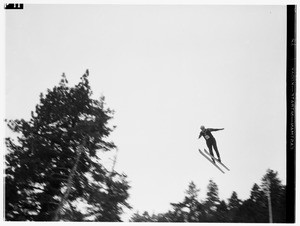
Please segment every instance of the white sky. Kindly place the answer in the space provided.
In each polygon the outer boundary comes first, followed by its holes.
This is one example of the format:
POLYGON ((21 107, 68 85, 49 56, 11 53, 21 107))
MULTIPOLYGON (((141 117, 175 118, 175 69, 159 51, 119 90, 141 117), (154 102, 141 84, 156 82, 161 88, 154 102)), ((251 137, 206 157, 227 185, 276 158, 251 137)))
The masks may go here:
POLYGON ((285 65, 286 57, 286 6, 183 6, 83 5, 26 5, 23 11, 5 11, 6 25, 6 118, 11 119, 22 118, 29 119, 30 113, 38 102, 40 93, 58 84, 63 71, 71 84, 76 84, 86 69, 89 69, 91 86, 96 99, 102 94, 106 97, 107 106, 116 111, 113 123, 118 126, 110 138, 119 148, 116 170, 127 174, 131 185, 129 202, 134 208, 129 214, 138 210, 158 213, 171 209, 170 202, 182 201, 189 182, 193 180, 200 190, 200 199, 204 198, 209 179, 213 179, 219 187, 220 198, 227 200, 235 190, 241 199, 247 199, 254 183, 259 183, 268 168, 278 171, 280 178, 285 185, 286 161, 285 149, 286 137, 285 65), (199 154, 197 149, 206 147, 204 139, 198 140, 199 128, 202 124, 208 127, 226 129, 214 133, 222 159, 231 170, 224 175, 199 154))

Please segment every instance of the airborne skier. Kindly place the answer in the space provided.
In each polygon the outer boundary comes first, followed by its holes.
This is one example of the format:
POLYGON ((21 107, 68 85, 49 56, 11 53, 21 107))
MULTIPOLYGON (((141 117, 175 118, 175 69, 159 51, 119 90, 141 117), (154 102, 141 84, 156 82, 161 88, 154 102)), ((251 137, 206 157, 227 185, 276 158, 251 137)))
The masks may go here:
MULTIPOLYGON (((198 138, 199 139, 203 136, 205 138, 207 146, 209 150, 211 156, 214 156, 213 152, 213 148, 216 153, 218 158, 218 161, 221 162, 221 160, 220 155, 218 150, 216 141, 211 132, 215 131, 224 130, 224 128, 219 129, 205 128, 203 125, 200 127, 201 131, 198 138)), ((212 157, 212 160, 215 164, 215 161, 212 157)))

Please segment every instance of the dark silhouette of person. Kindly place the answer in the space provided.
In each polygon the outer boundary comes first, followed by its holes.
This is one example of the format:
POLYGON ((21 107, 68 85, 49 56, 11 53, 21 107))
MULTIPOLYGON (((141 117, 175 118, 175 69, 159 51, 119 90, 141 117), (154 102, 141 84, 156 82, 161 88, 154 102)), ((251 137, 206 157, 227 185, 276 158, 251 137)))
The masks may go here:
MULTIPOLYGON (((219 161, 221 162, 220 154, 219 153, 217 146, 216 140, 212 134, 211 132, 215 131, 224 130, 224 128, 219 129, 205 128, 203 125, 200 127, 201 131, 198 138, 199 139, 203 136, 206 141, 207 146, 211 155, 214 156, 213 150, 213 148, 216 153, 219 161)), ((215 161, 212 157, 212 160, 215 164, 215 161)))

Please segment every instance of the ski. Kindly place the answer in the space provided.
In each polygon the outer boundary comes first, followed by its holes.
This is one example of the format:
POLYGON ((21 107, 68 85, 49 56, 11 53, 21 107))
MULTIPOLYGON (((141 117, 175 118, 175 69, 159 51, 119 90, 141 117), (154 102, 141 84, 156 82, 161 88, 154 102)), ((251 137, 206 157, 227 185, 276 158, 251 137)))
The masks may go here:
POLYGON ((220 161, 209 153, 206 149, 204 149, 205 153, 214 159, 226 169, 229 171, 231 170, 220 161))
POLYGON ((209 161, 218 169, 224 174, 226 173, 217 165, 204 153, 199 149, 198 149, 201 154, 209 161))

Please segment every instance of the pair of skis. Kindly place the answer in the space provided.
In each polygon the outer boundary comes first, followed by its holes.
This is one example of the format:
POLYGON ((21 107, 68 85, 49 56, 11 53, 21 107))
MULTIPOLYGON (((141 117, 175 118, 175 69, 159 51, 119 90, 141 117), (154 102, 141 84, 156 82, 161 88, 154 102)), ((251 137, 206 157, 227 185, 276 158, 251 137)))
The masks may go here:
POLYGON ((214 163, 212 159, 213 159, 227 170, 230 171, 230 169, 226 167, 223 163, 213 156, 211 155, 210 154, 205 148, 203 153, 200 149, 198 149, 201 154, 209 161, 218 169, 224 174, 226 173, 222 170, 224 169, 219 168, 221 167, 215 163, 214 163))

